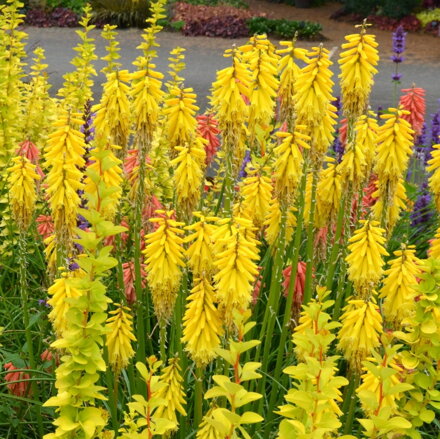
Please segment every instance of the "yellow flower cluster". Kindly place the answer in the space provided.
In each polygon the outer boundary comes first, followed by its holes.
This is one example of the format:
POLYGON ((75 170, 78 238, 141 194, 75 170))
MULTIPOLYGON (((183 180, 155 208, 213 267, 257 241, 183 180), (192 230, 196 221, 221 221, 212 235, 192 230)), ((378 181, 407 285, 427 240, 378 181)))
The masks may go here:
POLYGON ((378 46, 374 35, 367 35, 365 25, 361 28, 360 33, 345 36, 347 42, 342 45, 343 52, 341 53, 339 63, 341 67, 341 88, 344 113, 349 117, 355 118, 359 116, 366 110, 368 103, 368 98, 372 88, 374 75, 378 72, 376 68, 379 58, 377 47, 378 46))
POLYGON ((184 254, 183 243, 183 239, 179 236, 185 232, 180 228, 185 224, 176 221, 172 218, 175 211, 166 211, 159 210, 155 212, 164 216, 156 218, 151 218, 150 222, 157 225, 157 230, 145 236, 146 246, 144 252, 148 283, 151 289, 155 311, 160 321, 168 321, 172 315, 176 298, 176 292, 179 286, 181 277, 181 267, 185 266, 183 259, 184 254))
POLYGON ((132 342, 137 340, 133 333, 132 317, 129 308, 117 304, 118 308, 108 313, 112 316, 107 319, 106 327, 108 331, 106 338, 106 344, 108 352, 109 361, 115 372, 118 373, 127 366, 129 362, 135 353, 132 346, 132 342))
POLYGON ((363 297, 367 297, 370 293, 375 283, 379 281, 382 275, 384 262, 382 257, 388 255, 384 247, 385 241, 384 234, 385 230, 379 227, 378 222, 373 220, 360 220, 362 225, 349 240, 350 243, 348 247, 350 253, 347 257, 346 260, 349 265, 348 271, 349 275, 349 279, 353 282, 358 293, 363 297))
POLYGON ((385 271, 385 278, 383 282, 383 286, 380 291, 380 297, 384 299, 383 304, 383 313, 386 320, 395 326, 400 327, 402 320, 410 316, 414 309, 414 299, 417 295, 417 278, 421 272, 421 262, 415 255, 415 247, 402 245, 402 249, 394 252, 395 259, 389 261, 389 269, 385 271))
POLYGON ((48 187, 49 205, 52 212, 56 236, 59 243, 68 243, 72 238, 76 227, 80 198, 77 192, 83 188, 81 169, 85 166, 84 156, 85 150, 84 135, 75 128, 83 124, 79 114, 62 111, 57 121, 53 124, 55 131, 49 135, 48 145, 45 153, 46 165, 49 170, 46 181, 48 187))
POLYGON ((344 308, 344 313, 341 318, 342 326, 339 331, 338 337, 339 341, 338 347, 344 352, 344 356, 356 370, 360 370, 362 363, 380 344, 380 335, 383 331, 382 324, 382 318, 380 311, 374 298, 373 297, 368 300, 356 299, 352 299, 348 301, 348 305, 344 308))
POLYGON ((31 222, 37 196, 35 185, 36 181, 40 180, 40 176, 35 171, 36 166, 23 156, 17 156, 12 159, 13 165, 8 168, 8 173, 9 197, 13 215, 20 230, 24 231, 28 227, 31 222))
POLYGON ((186 344, 186 349, 193 360, 200 367, 205 366, 216 357, 216 349, 220 347, 220 338, 223 333, 222 321, 218 310, 215 304, 215 291, 207 277, 204 277, 194 279, 194 286, 187 299, 186 311, 183 320, 183 333, 182 342, 186 344))

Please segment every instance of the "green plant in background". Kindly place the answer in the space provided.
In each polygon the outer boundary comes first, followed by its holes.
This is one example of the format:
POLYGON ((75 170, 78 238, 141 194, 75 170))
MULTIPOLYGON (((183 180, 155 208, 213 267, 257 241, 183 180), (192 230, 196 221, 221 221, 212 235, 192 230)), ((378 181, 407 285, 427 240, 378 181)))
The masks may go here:
POLYGON ((249 8, 249 7, 248 3, 244 0, 185 0, 185 3, 196 5, 216 6, 221 5, 227 5, 232 6, 238 8, 245 8, 245 9, 249 8))
POLYGON ((254 17, 249 19, 247 23, 250 35, 263 34, 275 35, 282 38, 289 39, 293 38, 296 34, 299 39, 309 39, 316 38, 322 30, 322 26, 318 23, 303 21, 298 21, 282 19, 269 19, 265 17, 254 17))
POLYGON ((149 1, 135 0, 91 0, 91 5, 94 11, 96 19, 104 21, 109 23, 118 25, 120 27, 139 26, 141 27, 145 25, 145 21, 149 15, 149 1))
POLYGON ((424 27, 428 24, 434 21, 440 21, 440 8, 434 8, 436 9, 429 10, 425 10, 421 12, 416 15, 417 19, 421 22, 422 27, 424 27))
POLYGON ((367 16, 375 13, 389 17, 398 19, 411 14, 421 4, 420 0, 345 0, 345 7, 348 12, 359 14, 366 17, 367 16))
POLYGON ((70 9, 78 13, 81 13, 84 7, 87 3, 87 1, 85 0, 46 0, 42 2, 38 2, 44 7, 46 7, 52 9, 58 7, 62 7, 70 9))

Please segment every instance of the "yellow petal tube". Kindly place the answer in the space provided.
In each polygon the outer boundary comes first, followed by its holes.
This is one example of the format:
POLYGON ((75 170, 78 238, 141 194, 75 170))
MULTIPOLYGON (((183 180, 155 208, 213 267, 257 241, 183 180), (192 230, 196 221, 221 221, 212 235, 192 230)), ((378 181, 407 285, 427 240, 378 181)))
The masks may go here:
POLYGON ((180 146, 174 147, 178 154, 171 162, 175 170, 174 173, 174 181, 177 197, 178 204, 180 209, 186 217, 189 217, 200 199, 205 166, 205 156, 204 144, 205 140, 201 137, 196 137, 192 142, 184 146, 180 146))
POLYGON ((428 162, 428 167, 426 168, 428 172, 433 172, 429 178, 429 186, 434 196, 435 203, 437 211, 440 211, 440 144, 435 144, 437 145, 433 145, 433 150, 431 153, 431 158, 428 162))
POLYGON ((8 175, 9 198, 14 218, 20 230, 24 231, 29 226, 34 210, 37 196, 36 191, 36 181, 40 180, 40 176, 35 172, 36 166, 29 161, 26 157, 18 156, 12 159, 13 165, 7 169, 8 175))
POLYGON ((84 135, 73 127, 82 125, 81 115, 63 111, 57 121, 53 124, 55 131, 50 134, 45 156, 46 161, 45 165, 49 168, 46 181, 50 207, 54 223, 55 233, 57 237, 57 243, 68 243, 73 237, 77 222, 77 215, 80 203, 78 191, 83 189, 82 179, 83 175, 80 170, 86 165, 83 157, 85 153, 84 135))
POLYGON ((416 288, 418 283, 417 278, 421 271, 420 266, 421 262, 415 255, 415 247, 402 245, 402 249, 394 252, 395 259, 389 261, 389 269, 385 271, 385 278, 383 282, 383 286, 380 291, 380 297, 384 299, 382 308, 385 319, 395 327, 400 328, 402 320, 410 316, 414 309, 415 304, 414 299, 418 293, 416 288))
POLYGON ((209 223, 218 220, 214 217, 206 217, 199 212, 194 212, 194 216, 199 219, 191 225, 185 227, 185 229, 192 233, 184 239, 184 243, 190 243, 187 252, 188 264, 194 275, 199 276, 212 273, 214 269, 214 258, 212 246, 213 235, 216 225, 209 223))
POLYGON ((372 297, 368 300, 352 299, 348 301, 348 305, 344 309, 344 313, 341 318, 342 326, 339 331, 338 336, 339 342, 338 346, 343 352, 345 357, 355 369, 360 370, 362 363, 380 344, 380 335, 383 331, 382 322, 382 316, 374 298, 372 297))
POLYGON ((346 259, 349 266, 348 270, 349 278, 354 284, 356 290, 360 295, 364 297, 368 296, 375 283, 379 281, 382 275, 384 262, 382 257, 388 255, 384 247, 386 240, 384 236, 385 230, 379 227, 379 222, 372 220, 360 220, 362 225, 349 240, 349 254, 346 259))
POLYGON ((251 221, 240 218, 234 218, 234 222, 230 227, 230 236, 226 235, 222 240, 224 250, 217 254, 215 264, 218 271, 214 278, 216 286, 217 298, 219 302, 220 308, 224 315, 226 323, 229 327, 233 322, 234 312, 236 310, 242 311, 247 309, 251 300, 253 287, 256 277, 259 273, 256 262, 259 258, 258 250, 257 246, 258 242, 255 238, 254 233, 254 229, 251 221))
POLYGON ((375 40, 375 36, 366 34, 366 28, 362 26, 360 33, 344 36, 347 42, 342 45, 343 52, 341 53, 339 62, 341 69, 340 73, 343 110, 346 116, 355 118, 361 115, 367 107, 369 95, 374 82, 373 77, 378 71, 376 68, 379 60, 379 56, 377 48, 378 44, 375 40))
POLYGON ((183 379, 181 375, 181 368, 179 364, 179 358, 170 358, 168 361, 168 366, 163 368, 160 378, 160 382, 165 385, 158 390, 157 398, 161 398, 167 402, 159 406, 154 414, 159 418, 164 418, 175 423, 175 431, 178 427, 177 413, 179 413, 183 416, 186 416, 184 405, 186 405, 184 389, 183 388, 183 379))
POLYGON ((288 122, 288 128, 291 128, 294 118, 294 97, 297 77, 299 76, 301 70, 296 61, 299 60, 306 62, 306 58, 307 50, 295 47, 295 41, 281 41, 280 44, 283 48, 278 50, 277 53, 282 56, 279 61, 278 66, 278 70, 280 77, 279 91, 278 95, 280 99, 280 112, 281 120, 288 122))
POLYGON ((181 267, 185 266, 183 258, 184 254, 183 243, 183 239, 179 236, 184 233, 181 228, 183 224, 172 219, 174 211, 158 211, 155 212, 164 216, 157 218, 151 218, 149 222, 157 223, 157 230, 145 236, 146 246, 144 252, 147 275, 147 279, 151 290, 155 312, 159 320, 169 321, 172 315, 176 298, 176 293, 180 285, 181 273, 181 267))
POLYGON ((272 190, 271 179, 266 175, 263 174, 270 169, 256 166, 256 169, 250 170, 247 177, 243 180, 243 184, 241 188, 240 192, 243 197, 241 208, 244 213, 245 217, 251 219, 256 227, 260 227, 263 225, 266 214, 269 208, 272 190))
POLYGON ((183 320, 183 334, 182 341, 185 345, 185 348, 198 367, 206 366, 209 363, 217 356, 216 349, 220 347, 220 338, 223 333, 222 321, 218 310, 214 302, 214 289, 208 278, 204 277, 194 279, 194 286, 187 299, 186 311, 183 320))
POLYGON ((295 130, 292 134, 278 131, 277 135, 281 142, 274 150, 275 162, 273 166, 274 170, 275 188, 277 194, 279 194, 280 199, 289 202, 294 199, 299 182, 301 178, 303 163, 303 155, 305 151, 311 147, 309 145, 310 137, 303 133, 307 128, 303 125, 296 125, 295 130))
POLYGON ((114 371, 118 373, 129 364, 130 359, 134 356, 134 351, 132 345, 132 341, 136 341, 133 331, 132 317, 129 308, 116 304, 118 308, 109 312, 110 316, 107 320, 106 327, 108 330, 106 337, 106 344, 108 351, 108 355, 109 361, 114 371))

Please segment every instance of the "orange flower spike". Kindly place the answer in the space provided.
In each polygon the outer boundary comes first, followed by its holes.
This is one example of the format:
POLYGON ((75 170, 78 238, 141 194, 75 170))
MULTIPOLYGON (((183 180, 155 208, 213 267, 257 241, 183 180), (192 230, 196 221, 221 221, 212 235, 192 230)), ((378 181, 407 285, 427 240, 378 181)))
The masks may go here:
POLYGON ((421 134, 422 129, 425 118, 426 107, 425 98, 425 89, 416 87, 413 84, 413 88, 405 89, 400 90, 406 95, 401 96, 399 104, 406 110, 410 113, 402 115, 402 118, 408 121, 413 129, 417 135, 421 134))

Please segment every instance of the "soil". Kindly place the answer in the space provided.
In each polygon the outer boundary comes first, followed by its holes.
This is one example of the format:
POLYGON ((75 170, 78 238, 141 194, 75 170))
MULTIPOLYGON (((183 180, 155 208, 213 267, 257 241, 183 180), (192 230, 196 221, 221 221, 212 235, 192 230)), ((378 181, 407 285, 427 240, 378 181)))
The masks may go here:
MULTIPOLYGON (((273 3, 262 0, 247 0, 251 10, 265 13, 268 18, 282 18, 296 20, 306 20, 319 22, 323 28, 322 33, 327 40, 323 43, 330 51, 333 47, 337 52, 344 40, 344 36, 355 31, 354 25, 349 23, 332 20, 330 17, 334 12, 341 8, 341 3, 331 2, 319 7, 306 9, 298 8, 289 5, 278 3, 273 3)), ((409 33, 407 37, 407 43, 406 50, 404 54, 406 62, 414 64, 423 63, 440 63, 440 37, 436 37, 432 35, 419 33, 409 33)), ((373 28, 372 32, 376 35, 379 46, 382 61, 390 60, 392 47, 392 39, 391 32, 373 28)))

